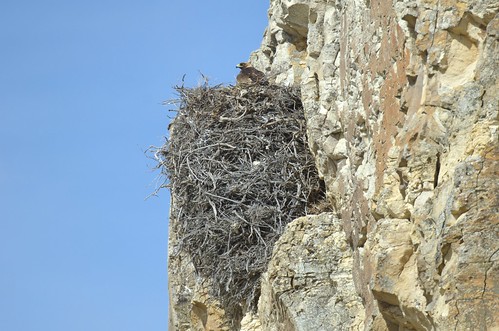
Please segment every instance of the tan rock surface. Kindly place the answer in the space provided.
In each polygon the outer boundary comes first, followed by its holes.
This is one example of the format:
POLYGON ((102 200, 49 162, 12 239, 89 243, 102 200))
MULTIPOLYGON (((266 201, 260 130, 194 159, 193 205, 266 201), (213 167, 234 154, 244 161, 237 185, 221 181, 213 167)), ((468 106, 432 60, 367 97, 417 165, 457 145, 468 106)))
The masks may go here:
POLYGON ((436 330, 491 330, 499 327, 498 263, 498 168, 498 92, 499 54, 498 49, 499 3, 492 1, 335 1, 277 1, 271 1, 270 21, 260 50, 251 57, 256 66, 267 70, 280 84, 300 84, 307 117, 310 146, 317 159, 317 166, 326 183, 329 197, 342 222, 353 249, 355 284, 365 303, 365 329, 436 330))
MULTIPOLYGON (((310 147, 316 158, 317 167, 326 184, 328 197, 336 213, 332 215, 302 218, 293 222, 275 247, 269 270, 264 278, 258 317, 248 317, 247 330, 499 330, 499 225, 499 80, 499 2, 483 0, 417 0, 385 1, 271 0, 269 23, 260 49, 250 56, 254 66, 269 73, 276 84, 300 85, 306 113, 310 147), (356 292, 362 301, 354 300, 356 292)), ((182 263, 170 259, 170 273, 173 309, 171 315, 184 321, 181 311, 194 301, 181 285, 195 283, 183 270, 182 263), (184 295, 188 304, 181 303, 184 295)))
POLYGON ((363 309, 360 298, 356 292, 351 272, 353 259, 352 254, 342 227, 342 222, 329 213, 325 213, 315 216, 310 216, 299 218, 289 224, 285 232, 274 247, 274 253, 269 264, 268 270, 262 278, 262 291, 259 303, 259 316, 261 320, 263 330, 314 330, 318 331, 337 330, 361 330, 363 309), (357 317, 351 320, 352 315, 357 317))
POLYGON ((189 255, 179 249, 175 231, 173 226, 174 222, 170 222, 170 234, 168 252, 169 300, 169 323, 168 330, 189 331, 219 331, 230 330, 230 322, 226 319, 224 311, 220 307, 219 303, 209 295, 209 281, 196 276, 194 267, 190 261, 189 255))

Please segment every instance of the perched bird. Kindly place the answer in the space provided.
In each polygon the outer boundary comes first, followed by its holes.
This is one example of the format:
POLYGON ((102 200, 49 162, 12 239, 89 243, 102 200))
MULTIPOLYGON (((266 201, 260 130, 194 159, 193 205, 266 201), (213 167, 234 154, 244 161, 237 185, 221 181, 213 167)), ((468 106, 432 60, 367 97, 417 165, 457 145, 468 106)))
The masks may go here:
POLYGON ((237 85, 241 85, 262 84, 267 84, 267 79, 264 73, 256 69, 248 62, 241 62, 236 67, 240 69, 240 73, 236 76, 237 85))

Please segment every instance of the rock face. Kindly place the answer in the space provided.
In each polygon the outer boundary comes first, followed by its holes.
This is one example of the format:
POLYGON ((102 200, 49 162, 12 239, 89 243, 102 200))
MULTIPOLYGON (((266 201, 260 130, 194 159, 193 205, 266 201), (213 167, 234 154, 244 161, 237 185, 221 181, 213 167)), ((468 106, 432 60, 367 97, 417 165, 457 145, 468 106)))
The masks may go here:
MULTIPOLYGON (((326 184, 328 199, 335 213, 295 219, 277 243, 267 273, 263 276, 258 315, 245 316, 241 324, 243 330, 493 330, 499 329, 499 99, 499 2, 487 0, 416 0, 386 1, 271 0, 269 23, 261 48, 250 56, 255 67, 268 73, 276 84, 301 86, 311 150, 316 158, 317 167, 326 184)), ((210 321, 223 320, 223 312, 216 313, 216 304, 206 305, 193 287, 189 291, 181 286, 196 286, 180 260, 170 260, 171 298, 171 330, 218 330, 223 326, 206 327, 210 321), (198 327, 186 320, 199 315, 205 319, 198 327), (196 315, 193 302, 198 302, 202 312, 196 315), (183 307, 178 293, 184 293, 183 307)))
MULTIPOLYGON (((278 84, 297 84, 301 86, 308 126, 310 147, 316 158, 317 166, 326 183, 329 198, 342 222, 353 258, 353 279, 364 306, 362 315, 365 330, 491 330, 499 327, 498 258, 499 166, 498 162, 499 60, 499 3, 484 0, 446 1, 441 0, 411 1, 277 1, 271 1, 269 24, 261 48, 250 57, 255 66, 270 73, 278 84)), ((307 255, 305 250, 304 255, 290 258, 291 265, 307 255)), ((291 310, 286 318, 293 321, 298 315, 291 310)), ((281 254, 275 246, 274 259, 281 254)), ((308 330, 297 325, 295 330, 308 330)))
POLYGON ((360 330, 363 322, 364 310, 360 299, 356 292, 352 274, 353 256, 344 231, 342 221, 338 219, 328 212, 315 216, 308 216, 297 219, 288 225, 287 230, 274 246, 274 252, 267 271, 262 278, 262 293, 259 303, 259 315, 262 325, 262 330, 314 330, 318 331, 355 329, 360 330))

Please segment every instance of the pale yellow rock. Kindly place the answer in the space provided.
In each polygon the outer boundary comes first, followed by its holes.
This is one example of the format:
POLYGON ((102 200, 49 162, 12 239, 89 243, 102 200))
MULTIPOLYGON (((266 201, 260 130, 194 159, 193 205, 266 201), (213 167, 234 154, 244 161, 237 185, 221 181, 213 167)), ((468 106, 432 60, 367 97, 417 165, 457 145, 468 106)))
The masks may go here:
MULTIPOLYGON (((498 128, 499 18, 499 3, 482 0, 445 0, 376 2, 372 1, 276 1, 271 1, 271 26, 288 35, 287 45, 304 35, 286 27, 286 16, 278 16, 288 7, 307 4, 309 8, 307 48, 300 53, 300 59, 308 62, 300 83, 309 129, 310 146, 320 173, 324 178, 331 201, 343 220, 347 237, 353 244, 354 267, 352 272, 357 287, 364 301, 367 330, 399 329, 404 330, 492 330, 499 324, 494 313, 499 311, 497 286, 498 212, 498 128), (385 221, 403 224, 403 232, 391 227, 379 234, 385 221), (341 138, 347 143, 339 146, 336 153, 341 138)), ((288 68, 272 65, 289 55, 278 52, 283 46, 277 43, 275 52, 265 57, 260 50, 253 55, 272 72, 278 72, 276 82, 297 81, 291 60, 288 68)), ((262 44, 262 50, 269 45, 270 35, 262 44)))
POLYGON ((260 331, 264 330, 262 328, 260 319, 259 319, 258 315, 251 313, 253 312, 248 312, 243 318, 241 322, 241 331, 260 331))
POLYGON ((269 263, 269 267, 262 280, 262 291, 260 299, 258 312, 262 325, 262 330, 315 330, 319 331, 334 330, 363 330, 363 308, 360 298, 356 293, 351 272, 353 259, 341 222, 330 213, 324 213, 319 215, 299 218, 288 224, 285 232, 275 245, 274 253, 269 263))
MULTIPOLYGON (((260 48, 250 56, 254 66, 269 73, 272 83, 301 86, 310 147, 327 188, 327 195, 337 217, 300 219, 293 222, 275 248, 268 272, 263 276, 258 318, 262 330, 499 330, 499 194, 499 122, 499 2, 484 0, 418 0, 386 1, 271 0, 268 25, 260 48), (321 306, 327 314, 315 313, 321 306)), ((172 315, 182 317, 180 302, 172 315)), ((177 283, 175 293, 185 293, 177 283)))

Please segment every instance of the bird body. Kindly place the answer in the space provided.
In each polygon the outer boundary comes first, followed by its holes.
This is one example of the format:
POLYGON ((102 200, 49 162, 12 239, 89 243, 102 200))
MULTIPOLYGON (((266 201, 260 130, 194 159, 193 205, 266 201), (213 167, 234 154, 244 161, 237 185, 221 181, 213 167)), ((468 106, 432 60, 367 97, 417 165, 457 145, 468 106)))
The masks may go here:
POLYGON ((264 73, 256 69, 248 62, 241 62, 236 67, 240 69, 240 73, 236 76, 237 85, 241 85, 262 84, 267 84, 267 79, 264 73))

